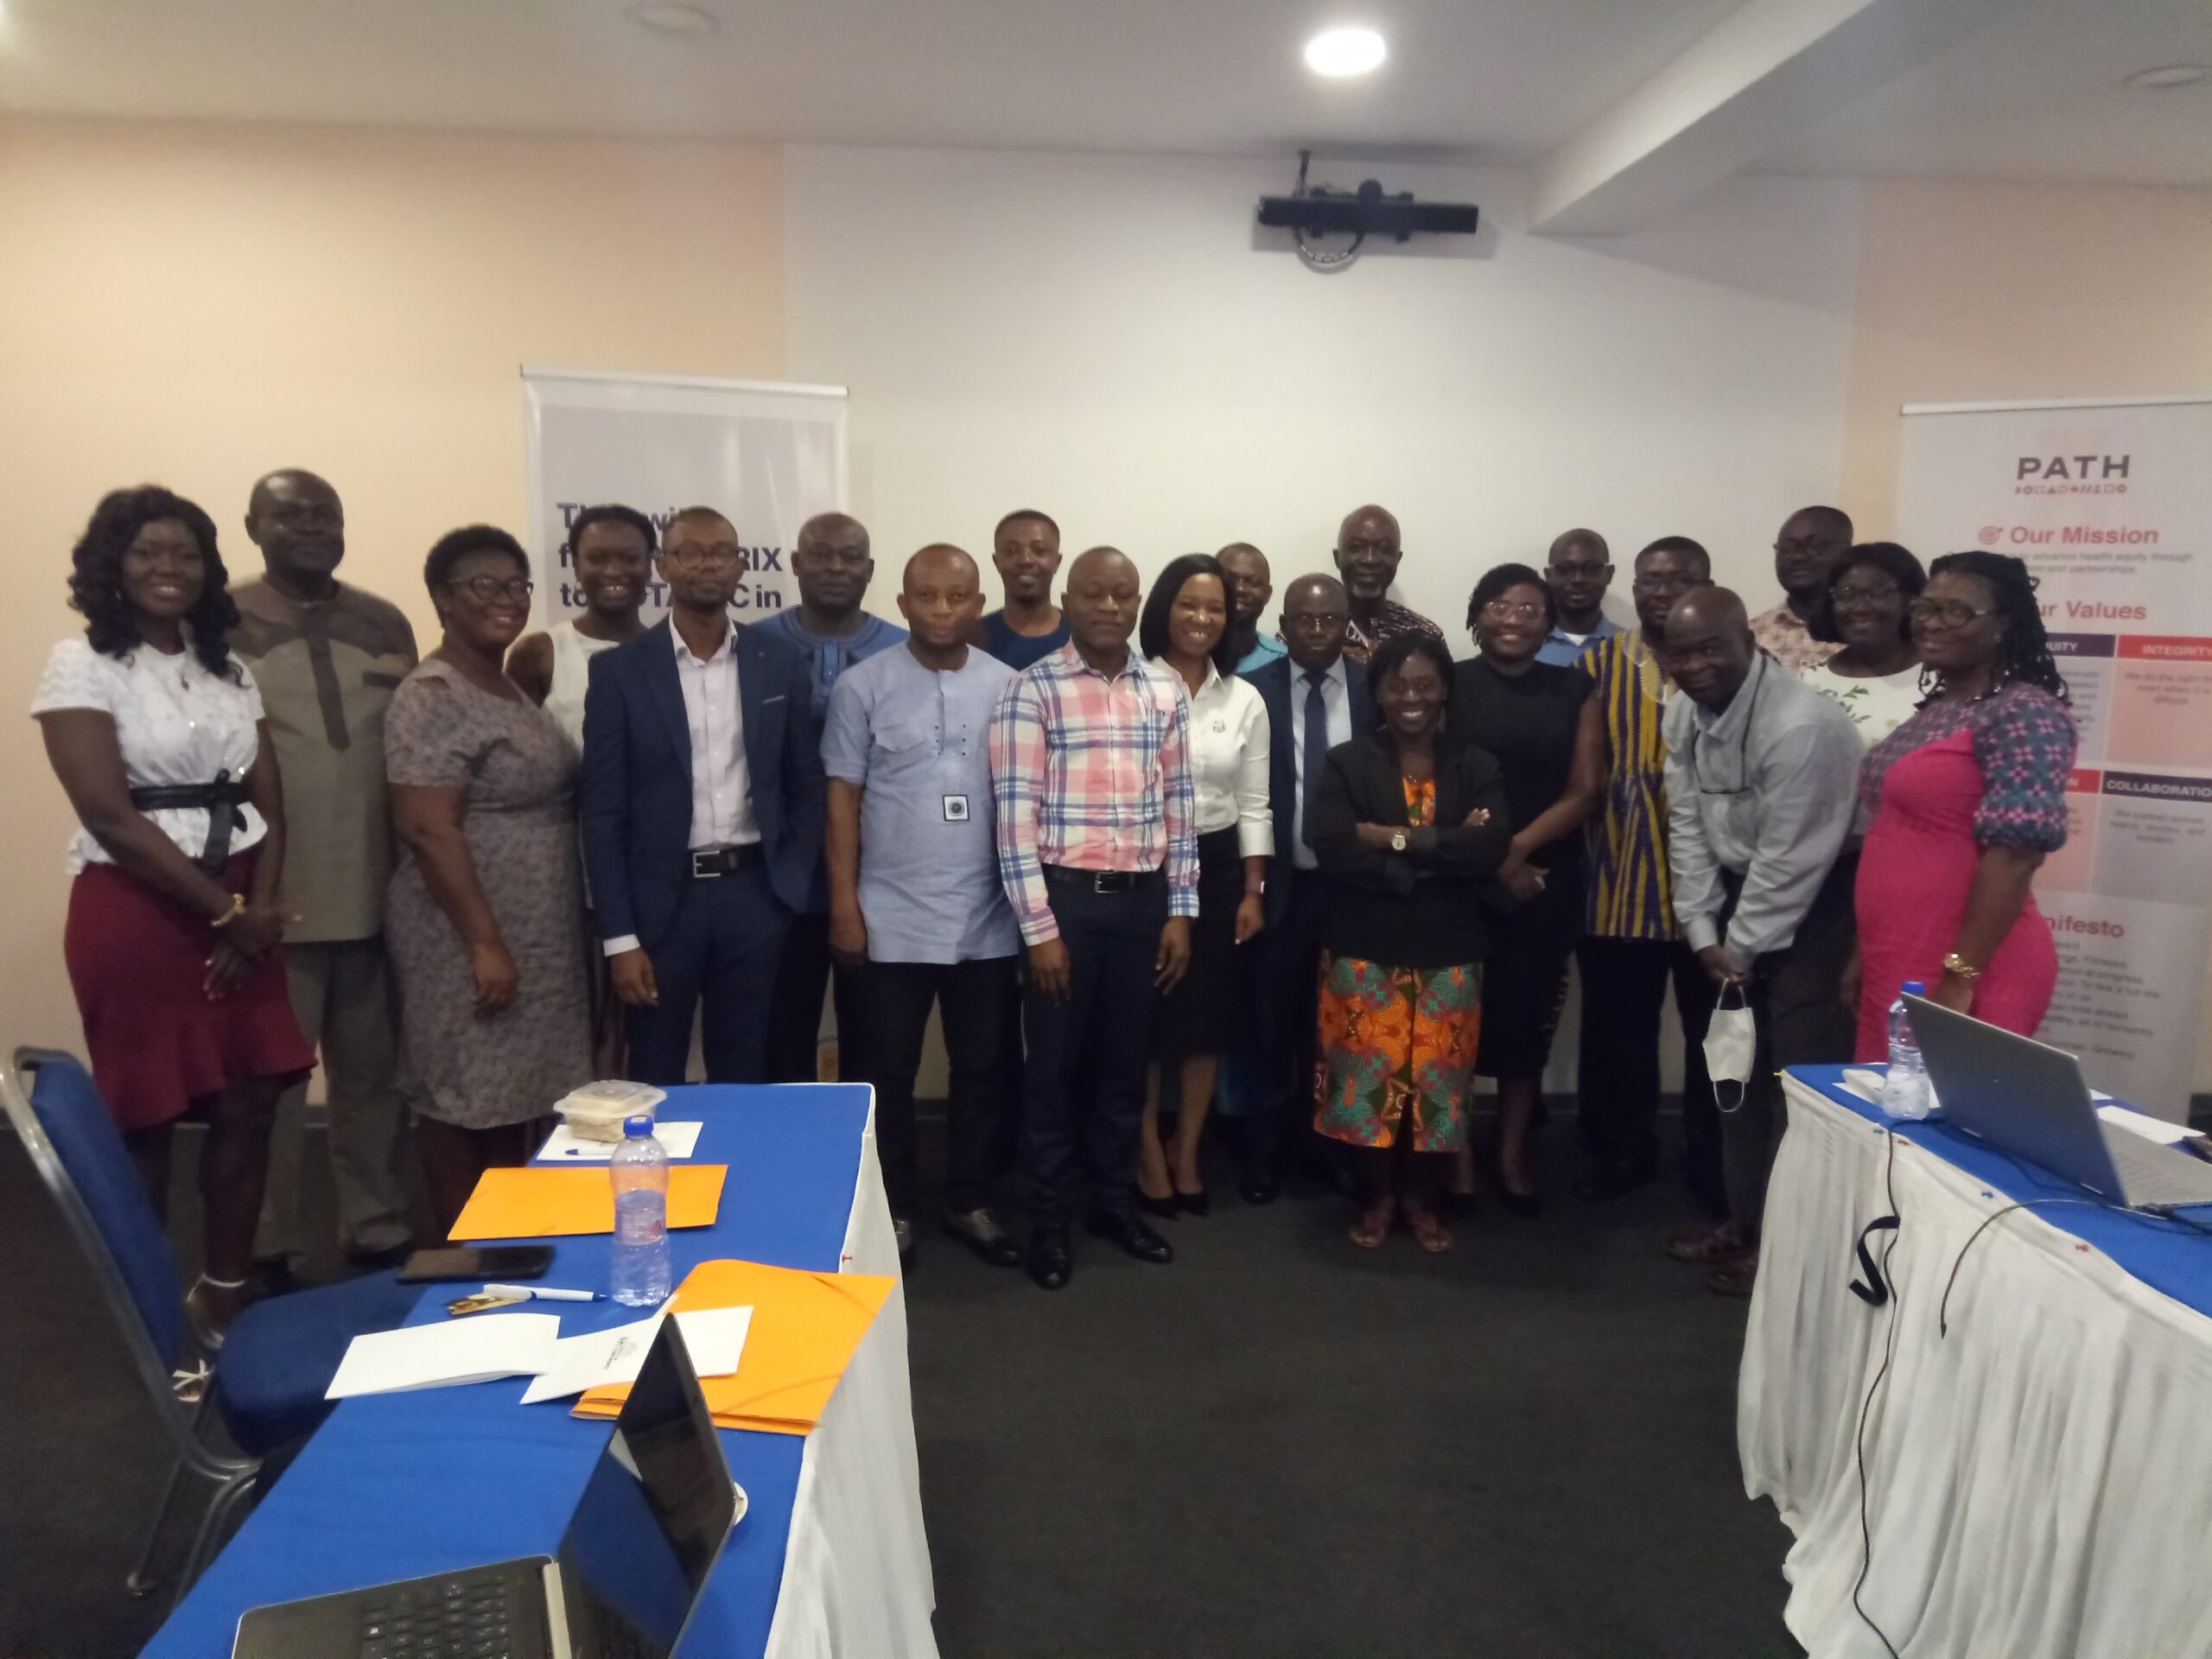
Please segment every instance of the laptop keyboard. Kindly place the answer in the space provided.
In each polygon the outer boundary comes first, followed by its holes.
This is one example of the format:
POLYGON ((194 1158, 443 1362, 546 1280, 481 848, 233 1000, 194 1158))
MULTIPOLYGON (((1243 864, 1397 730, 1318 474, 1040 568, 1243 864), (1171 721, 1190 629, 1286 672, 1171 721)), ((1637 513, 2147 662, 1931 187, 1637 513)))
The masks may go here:
POLYGON ((2189 1153, 2169 1147, 2107 1123, 2100 1123, 2101 1133, 2131 1205, 2137 1206, 2212 1203, 2212 1165, 2189 1153))
POLYGON ((513 1576, 460 1577, 425 1585, 398 1586, 377 1595, 364 1612, 359 1659, 517 1659, 542 1651, 537 1637, 543 1618, 540 1610, 524 1630, 517 1630, 513 1576))

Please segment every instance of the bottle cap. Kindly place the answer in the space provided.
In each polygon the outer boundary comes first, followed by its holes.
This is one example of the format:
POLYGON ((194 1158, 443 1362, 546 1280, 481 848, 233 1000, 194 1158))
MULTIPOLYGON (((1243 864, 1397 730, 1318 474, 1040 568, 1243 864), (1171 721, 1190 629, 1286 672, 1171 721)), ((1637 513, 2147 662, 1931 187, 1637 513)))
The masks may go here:
POLYGON ((1923 982, 1914 980, 1904 981, 1901 988, 1902 993, 1924 996, 1926 993, 1926 987, 1923 982))
POLYGON ((626 1138, 650 1138, 653 1133, 654 1121, 652 1116, 641 1114, 626 1117, 623 1122, 626 1138))

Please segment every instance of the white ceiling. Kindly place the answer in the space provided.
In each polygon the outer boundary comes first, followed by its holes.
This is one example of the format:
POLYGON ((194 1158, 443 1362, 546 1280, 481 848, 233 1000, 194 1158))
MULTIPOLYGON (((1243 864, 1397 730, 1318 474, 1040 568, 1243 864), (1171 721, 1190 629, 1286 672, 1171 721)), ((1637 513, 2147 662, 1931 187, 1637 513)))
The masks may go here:
MULTIPOLYGON (((659 36, 629 21, 626 0, 0 0, 0 110, 117 116, 239 118, 516 130, 675 134, 875 144, 1281 153, 1303 143, 1532 164, 1558 147, 1734 11, 1743 0, 699 0, 722 24, 703 39, 659 36), (1391 61, 1364 81, 1325 84, 1305 72, 1297 51, 1316 27, 1348 19, 1373 22, 1390 41, 1391 61)), ((2024 0, 2012 13, 1836 114, 1780 138, 1754 165, 1786 172, 2212 184, 2212 84, 2159 94, 2121 89, 2126 73, 2171 60, 2212 62, 2212 0, 2024 0)))
POLYGON ((2212 0, 2032 0, 1977 35, 1900 75, 1864 100, 1786 143, 1760 162, 1769 170, 1849 176, 1938 175, 2010 180, 2212 186, 2212 81, 2165 92, 2126 89, 2124 77, 2143 68, 2173 63, 2212 64, 2212 0))
POLYGON ((513 130, 706 135, 852 143, 1178 151, 1278 151, 1300 142, 1448 149, 1503 162, 1529 161, 1570 134, 1731 12, 1740 0, 697 0, 723 20, 706 38, 657 36, 626 17, 627 0, 0 0, 10 21, 0 55, 0 106, 41 111, 316 121, 513 130), (1393 54, 1381 73, 1357 84, 1322 82, 1305 70, 1299 52, 1313 31, 1351 16, 1383 30, 1393 54))

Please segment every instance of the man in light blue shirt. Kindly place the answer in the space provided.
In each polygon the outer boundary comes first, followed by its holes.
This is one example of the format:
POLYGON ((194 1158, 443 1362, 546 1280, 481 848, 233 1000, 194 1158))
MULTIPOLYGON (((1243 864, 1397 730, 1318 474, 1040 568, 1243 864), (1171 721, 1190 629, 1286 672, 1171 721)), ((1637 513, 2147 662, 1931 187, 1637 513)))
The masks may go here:
POLYGON ((1287 647, 1280 637, 1262 633, 1263 613, 1272 594, 1270 566, 1262 552, 1249 543, 1233 543, 1221 548, 1217 556, 1232 582, 1229 639, 1236 654, 1236 672, 1244 677, 1287 654, 1287 647))
POLYGON ((1576 528, 1562 532, 1550 545, 1545 575, 1554 601, 1556 621, 1536 657, 1539 662, 1571 666, 1589 645, 1624 630, 1602 612, 1601 606, 1614 571, 1608 547, 1603 537, 1592 530, 1576 528))
MULTIPOLYGON (((861 608, 874 569, 867 528, 842 512, 825 512, 807 519, 795 537, 791 564, 800 596, 798 606, 772 614, 758 625, 761 632, 787 641, 807 655, 811 696, 810 715, 817 738, 837 680, 850 667, 898 645, 906 632, 861 608)), ((804 912, 793 918, 783 949, 770 1011, 769 1079, 778 1083, 814 1082, 818 1077, 817 1046, 825 986, 833 978, 828 944, 828 887, 818 864, 804 912)), ((840 1040, 852 1021, 851 988, 842 974, 834 982, 840 1040)))
POLYGON ((1023 1254, 988 1208, 988 1189, 1006 1094, 1001 1036, 1018 994, 1019 929, 1000 879, 988 744, 992 710, 1014 671, 965 641, 982 613, 977 565, 961 549, 940 544, 923 548, 906 564, 898 606, 913 630, 902 646, 846 670, 831 695, 822 751, 829 791, 825 853, 830 893, 829 947, 842 974, 856 985, 855 1027, 840 1024, 850 1074, 875 1086, 877 1143, 902 1256, 912 1249, 917 1203, 913 1089, 929 1013, 938 1007, 950 1065, 945 1229, 993 1265, 1016 1266, 1023 1254))

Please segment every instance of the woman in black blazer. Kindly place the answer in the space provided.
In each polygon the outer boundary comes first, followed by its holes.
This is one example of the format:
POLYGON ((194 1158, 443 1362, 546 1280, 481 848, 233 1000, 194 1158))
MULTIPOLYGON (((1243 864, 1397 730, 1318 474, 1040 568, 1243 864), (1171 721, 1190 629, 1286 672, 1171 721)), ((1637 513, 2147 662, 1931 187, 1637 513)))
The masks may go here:
POLYGON ((1332 879, 1324 940, 1319 1037, 1325 1077, 1315 1126, 1321 1134, 1364 1149, 1366 1204, 1348 1236, 1360 1248, 1378 1248, 1401 1211, 1418 1243, 1431 1253, 1450 1249, 1452 1237, 1433 1203, 1450 1155, 1464 1142, 1478 1029, 1484 931, 1480 888, 1507 856, 1512 836, 1499 766, 1488 753, 1450 737, 1445 713, 1454 676, 1450 655, 1440 638, 1407 633, 1384 641, 1368 664, 1382 730, 1332 750, 1314 806, 1314 846, 1319 866, 1332 879))

